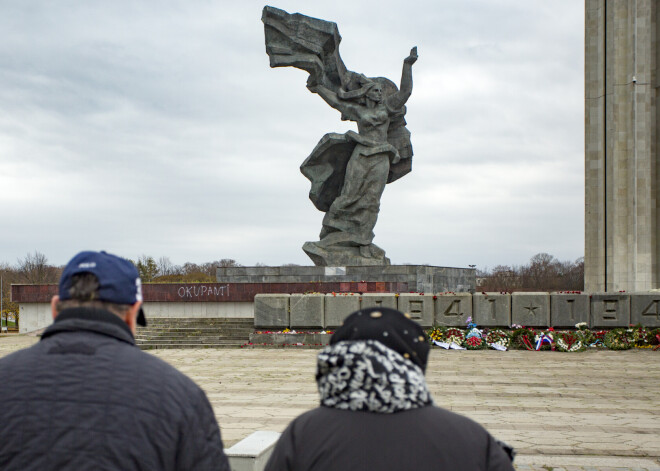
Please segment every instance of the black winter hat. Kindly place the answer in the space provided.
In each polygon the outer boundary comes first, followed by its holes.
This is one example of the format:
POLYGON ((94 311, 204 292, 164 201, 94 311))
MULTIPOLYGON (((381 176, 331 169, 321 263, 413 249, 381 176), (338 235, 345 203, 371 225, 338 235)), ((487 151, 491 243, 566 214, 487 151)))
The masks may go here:
POLYGON ((419 366, 425 371, 428 359, 430 348, 426 334, 420 325, 411 319, 409 315, 404 314, 395 309, 375 307, 363 309, 353 313, 346 318, 342 326, 337 329, 329 341, 331 345, 341 341, 350 340, 376 340, 410 360, 419 366))

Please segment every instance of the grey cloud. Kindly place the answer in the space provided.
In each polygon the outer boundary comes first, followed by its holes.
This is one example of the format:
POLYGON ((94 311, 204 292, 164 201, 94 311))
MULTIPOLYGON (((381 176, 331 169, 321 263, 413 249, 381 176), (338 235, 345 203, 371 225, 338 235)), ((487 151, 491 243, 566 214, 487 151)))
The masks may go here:
MULTIPOLYGON (((167 255, 176 263, 231 257, 242 263, 310 263, 299 246, 317 237, 322 216, 307 199, 309 184, 297 168, 325 132, 351 130, 321 99, 305 90, 306 73, 291 69, 270 69, 264 49, 260 2, 165 1, 158 4, 135 2, 27 2, 0 3, 0 30, 0 186, 14 189, 11 195, 0 194, 0 205, 15 229, 0 235, 0 261, 10 262, 36 248, 60 264, 81 248, 105 248, 134 258, 141 254, 167 255)), ((415 150, 414 173, 386 188, 375 238, 395 263, 414 262, 458 266, 524 262, 541 250, 571 260, 583 251, 582 128, 583 7, 570 0, 555 2, 485 1, 355 2, 313 3, 289 0, 275 6, 337 22, 342 35, 341 54, 350 69, 399 81, 402 61, 411 46, 418 45, 421 58, 415 66, 415 88, 407 116, 415 150)))

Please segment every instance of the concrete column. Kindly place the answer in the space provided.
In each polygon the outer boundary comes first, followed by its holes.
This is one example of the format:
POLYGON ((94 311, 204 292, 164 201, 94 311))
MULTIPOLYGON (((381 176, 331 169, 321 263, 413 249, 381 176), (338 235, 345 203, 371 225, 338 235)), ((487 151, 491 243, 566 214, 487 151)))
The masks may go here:
POLYGON ((658 240, 659 209, 657 204, 660 187, 657 180, 658 142, 656 97, 658 88, 656 67, 658 59, 658 0, 586 0, 585 8, 585 290, 590 291, 641 291, 659 287, 658 240))

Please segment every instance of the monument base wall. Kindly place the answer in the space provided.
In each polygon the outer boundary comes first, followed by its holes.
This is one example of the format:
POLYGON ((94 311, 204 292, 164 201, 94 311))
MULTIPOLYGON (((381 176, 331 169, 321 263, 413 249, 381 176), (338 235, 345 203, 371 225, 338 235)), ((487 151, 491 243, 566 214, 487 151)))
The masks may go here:
MULTIPOLYGON (((218 267, 216 276, 218 283, 359 283, 378 282, 391 284, 392 291, 409 292, 474 292, 476 284, 476 278, 475 269, 469 268, 442 267, 422 265, 390 265, 386 266, 352 266, 338 267, 304 266, 248 267, 218 267)), ((365 292, 369 290, 365 287, 356 291, 365 292)))

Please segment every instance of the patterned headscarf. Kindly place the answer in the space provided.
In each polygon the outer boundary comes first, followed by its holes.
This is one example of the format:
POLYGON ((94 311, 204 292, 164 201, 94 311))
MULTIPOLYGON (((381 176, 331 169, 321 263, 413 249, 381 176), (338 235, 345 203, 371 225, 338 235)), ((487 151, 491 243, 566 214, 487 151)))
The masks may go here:
POLYGON ((319 353, 318 357, 316 377, 322 406, 345 410, 381 413, 393 413, 423 407, 433 403, 421 368, 395 351, 374 340, 357 340, 355 341, 342 341, 328 346, 319 353))

